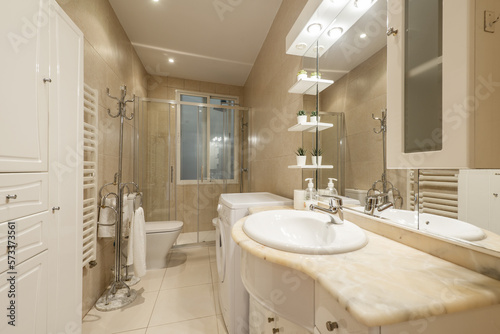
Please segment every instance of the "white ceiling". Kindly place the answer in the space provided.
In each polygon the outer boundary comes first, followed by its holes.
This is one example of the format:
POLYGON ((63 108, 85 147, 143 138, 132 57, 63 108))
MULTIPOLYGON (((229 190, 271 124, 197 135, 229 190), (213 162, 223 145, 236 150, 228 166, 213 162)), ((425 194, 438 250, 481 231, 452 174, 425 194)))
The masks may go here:
POLYGON ((109 0, 112 6, 148 73, 158 75, 243 86, 244 85, 279 8, 283 0, 160 0, 156 3, 152 0, 109 0), (174 63, 167 62, 170 57, 175 59, 174 63))

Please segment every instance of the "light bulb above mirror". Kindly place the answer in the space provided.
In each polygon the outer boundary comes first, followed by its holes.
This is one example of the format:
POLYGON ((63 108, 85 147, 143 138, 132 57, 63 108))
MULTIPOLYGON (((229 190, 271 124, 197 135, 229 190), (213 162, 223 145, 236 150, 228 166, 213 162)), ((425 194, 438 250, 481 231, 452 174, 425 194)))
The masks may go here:
POLYGON ((366 9, 370 7, 375 1, 376 0, 355 0, 354 2, 354 6, 359 9, 366 9))
POLYGON ((338 38, 342 35, 343 31, 344 30, 340 27, 334 27, 328 31, 328 36, 332 37, 333 38, 338 38))
POLYGON ((312 34, 318 34, 322 29, 322 25, 318 23, 312 23, 307 27, 307 31, 312 34))

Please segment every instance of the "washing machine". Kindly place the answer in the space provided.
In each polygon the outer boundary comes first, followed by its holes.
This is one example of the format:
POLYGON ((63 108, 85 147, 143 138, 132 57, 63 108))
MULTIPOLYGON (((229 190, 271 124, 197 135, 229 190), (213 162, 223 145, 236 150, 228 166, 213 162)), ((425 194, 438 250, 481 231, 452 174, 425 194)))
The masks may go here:
POLYGON ((249 208, 253 207, 272 206, 293 206, 293 200, 266 192, 259 192, 257 193, 244 193, 222 194, 219 199, 218 210, 218 219, 213 220, 216 228, 216 257, 219 281, 219 302, 224 321, 229 334, 248 334, 248 326, 249 296, 243 285, 240 274, 240 266, 241 250, 231 237, 231 230, 234 224, 240 219, 247 215, 249 208))

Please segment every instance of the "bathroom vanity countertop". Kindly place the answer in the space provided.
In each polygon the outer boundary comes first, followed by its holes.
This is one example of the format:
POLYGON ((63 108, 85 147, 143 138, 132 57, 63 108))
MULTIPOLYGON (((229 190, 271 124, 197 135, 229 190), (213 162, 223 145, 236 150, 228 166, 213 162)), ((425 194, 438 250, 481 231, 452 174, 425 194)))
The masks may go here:
MULTIPOLYGON (((322 285, 356 320, 368 327, 374 327, 398 323, 493 305, 500 304, 500 282, 488 277, 365 230, 369 240, 368 245, 359 250, 347 253, 331 255, 309 255, 286 252, 264 246, 250 239, 244 232, 242 228, 246 218, 242 218, 233 226, 232 237, 241 248, 253 255, 276 264, 292 268, 305 273, 322 285)), ((291 209, 287 207, 252 208, 251 213, 273 209, 291 209)))

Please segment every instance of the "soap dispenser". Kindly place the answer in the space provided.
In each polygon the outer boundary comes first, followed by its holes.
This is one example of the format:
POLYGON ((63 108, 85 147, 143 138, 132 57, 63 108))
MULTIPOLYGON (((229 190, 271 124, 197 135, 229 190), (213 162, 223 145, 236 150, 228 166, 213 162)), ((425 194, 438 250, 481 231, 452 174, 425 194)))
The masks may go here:
POLYGON ((333 181, 337 181, 337 179, 335 178, 328 178, 329 182, 326 189, 326 193, 325 194, 329 196, 333 196, 333 195, 337 196, 338 195, 338 191, 335 189, 333 181))
POLYGON ((305 191, 305 196, 304 196, 306 208, 308 211, 311 204, 315 204, 316 205, 318 203, 317 198, 317 193, 315 188, 314 187, 313 178, 306 178, 305 181, 309 181, 308 186, 305 191))

